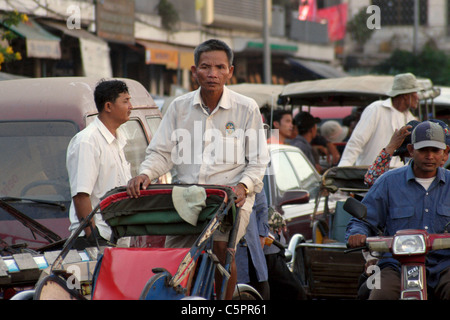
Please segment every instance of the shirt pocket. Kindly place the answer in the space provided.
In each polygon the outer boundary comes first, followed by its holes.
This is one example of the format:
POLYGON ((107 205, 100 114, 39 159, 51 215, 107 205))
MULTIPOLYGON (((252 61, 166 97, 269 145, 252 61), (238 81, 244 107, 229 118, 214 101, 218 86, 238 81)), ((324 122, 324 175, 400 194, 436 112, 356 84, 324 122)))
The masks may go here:
POLYGON ((412 219, 414 215, 414 207, 412 206, 403 206, 405 207, 400 207, 392 208, 390 209, 391 223, 392 221, 391 228, 393 229, 391 229, 394 233, 399 230, 409 229, 414 228, 412 221, 412 219))
MULTIPOLYGON (((131 176, 138 175, 138 172, 131 172, 132 168, 131 165, 132 164, 125 159, 126 160, 122 162, 124 175, 127 180, 126 182, 128 182, 129 179, 131 179, 130 175, 131 176)), ((136 169, 135 171, 137 171, 136 169)))
POLYGON ((450 231, 450 206, 446 205, 438 205, 436 211, 437 212, 434 227, 434 231, 432 231, 438 233, 442 233, 444 232, 446 228, 450 231))

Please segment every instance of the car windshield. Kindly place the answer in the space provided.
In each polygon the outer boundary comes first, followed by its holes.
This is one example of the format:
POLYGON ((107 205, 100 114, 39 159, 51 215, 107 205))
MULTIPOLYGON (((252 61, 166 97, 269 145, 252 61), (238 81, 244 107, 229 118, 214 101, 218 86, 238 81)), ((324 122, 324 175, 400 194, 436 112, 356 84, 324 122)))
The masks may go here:
POLYGON ((56 201, 71 201, 66 164, 66 152, 68 144, 77 131, 77 127, 74 123, 65 121, 19 121, 15 122, 0 122, 0 166, 1 170, 0 197, 20 197, 56 201))
MULTIPOLYGON (((68 210, 71 199, 69 181, 66 166, 66 150, 71 139, 78 130, 75 123, 67 121, 0 121, 0 205, 0 239, 3 244, 14 245, 25 244, 29 248, 38 248, 49 243, 49 234, 53 240, 68 237, 68 210), (32 219, 36 222, 48 228, 56 237, 38 227, 39 231, 31 228, 27 219, 32 219)), ((0 255, 10 251, 10 247, 0 255)))
POLYGON ((320 181, 311 165, 300 152, 285 150, 287 151, 282 151, 272 154, 272 163, 276 179, 277 188, 283 193, 288 190, 297 189, 301 189, 309 191, 310 195, 314 195, 317 190, 320 181))

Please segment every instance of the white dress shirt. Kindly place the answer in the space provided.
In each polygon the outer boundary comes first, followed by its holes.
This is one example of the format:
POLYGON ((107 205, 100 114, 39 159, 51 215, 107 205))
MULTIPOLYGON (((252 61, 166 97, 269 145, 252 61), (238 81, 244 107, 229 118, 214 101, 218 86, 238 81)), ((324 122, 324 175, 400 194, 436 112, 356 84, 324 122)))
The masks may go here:
POLYGON ((217 107, 210 114, 203 108, 199 89, 179 97, 172 102, 159 127, 147 149, 147 155, 145 161, 141 164, 140 173, 146 175, 152 180, 157 178, 169 171, 172 167, 176 169, 177 178, 181 183, 190 184, 216 184, 233 186, 240 182, 244 183, 248 188, 250 193, 262 191, 262 180, 269 157, 262 119, 258 106, 254 100, 234 92, 225 87, 217 107))
MULTIPOLYGON (((399 111, 393 107, 391 98, 384 100, 379 100, 374 102, 365 108, 358 123, 355 128, 349 140, 346 145, 340 161, 339 166, 367 165, 368 166, 373 163, 380 152, 389 142, 395 130, 399 129, 407 123, 415 118, 408 109, 404 112, 399 111)), ((390 167, 394 168, 402 166, 403 164, 398 156, 391 158, 390 167)))
MULTIPOLYGON (((100 198, 107 192, 116 187, 126 185, 131 178, 130 163, 125 159, 124 148, 126 144, 126 140, 124 135, 119 128, 116 133, 117 139, 97 117, 91 124, 74 136, 68 146, 66 162, 69 176, 72 197, 80 193, 86 193, 90 195, 91 203, 93 208, 100 202, 100 198)), ((109 240, 111 235, 111 230, 107 224, 103 220, 100 213, 95 215, 94 220, 100 234, 104 239, 109 240)), ((71 223, 69 230, 73 232, 79 225, 79 221, 72 201, 69 214, 71 223)), ((83 231, 81 235, 85 235, 83 231)))

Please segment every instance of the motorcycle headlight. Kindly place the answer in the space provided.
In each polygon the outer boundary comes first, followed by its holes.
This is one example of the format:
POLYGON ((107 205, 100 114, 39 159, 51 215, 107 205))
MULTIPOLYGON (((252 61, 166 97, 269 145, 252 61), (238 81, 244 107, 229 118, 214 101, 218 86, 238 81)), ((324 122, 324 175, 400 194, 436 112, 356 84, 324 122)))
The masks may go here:
POLYGON ((426 249, 425 239, 424 236, 419 234, 420 235, 403 235, 394 237, 393 250, 394 254, 406 255, 411 254, 420 254, 425 253, 426 249))

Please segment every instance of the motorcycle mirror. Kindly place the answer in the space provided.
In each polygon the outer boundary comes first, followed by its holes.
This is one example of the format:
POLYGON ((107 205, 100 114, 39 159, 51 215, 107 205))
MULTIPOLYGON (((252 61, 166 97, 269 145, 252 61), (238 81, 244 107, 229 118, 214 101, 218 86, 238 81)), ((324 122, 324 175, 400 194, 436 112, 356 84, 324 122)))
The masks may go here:
POLYGON ((356 199, 349 197, 344 204, 343 209, 351 215, 356 218, 368 224, 371 229, 379 235, 383 235, 383 231, 369 223, 366 218, 367 216, 367 207, 362 203, 356 199))
POLYGON ((359 201, 354 198, 350 197, 349 197, 344 204, 343 209, 346 211, 351 215, 356 218, 364 221, 367 215, 367 210, 366 206, 359 201))

